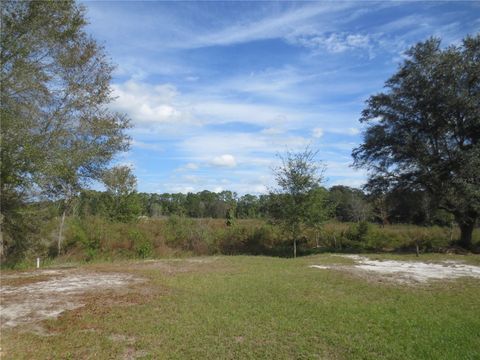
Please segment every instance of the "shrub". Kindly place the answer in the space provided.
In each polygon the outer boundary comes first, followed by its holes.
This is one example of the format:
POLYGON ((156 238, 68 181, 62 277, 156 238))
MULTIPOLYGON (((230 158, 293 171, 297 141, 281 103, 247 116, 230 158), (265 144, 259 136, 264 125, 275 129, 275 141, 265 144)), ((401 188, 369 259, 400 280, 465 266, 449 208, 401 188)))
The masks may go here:
POLYGON ((133 248, 136 256, 144 259, 152 256, 153 252, 153 246, 151 242, 144 233, 136 229, 134 229, 129 232, 129 238, 133 244, 133 248))
POLYGON ((82 246, 86 246, 88 243, 88 238, 82 223, 80 219, 74 219, 73 221, 69 221, 66 227, 66 231, 64 245, 64 250, 67 251, 71 248, 79 245, 82 246))
POLYGON ((247 232, 247 228, 243 226, 237 226, 233 227, 229 227, 224 231, 220 237, 217 242, 217 247, 220 253, 230 255, 239 254, 243 252, 244 248, 244 243, 248 236, 247 232))

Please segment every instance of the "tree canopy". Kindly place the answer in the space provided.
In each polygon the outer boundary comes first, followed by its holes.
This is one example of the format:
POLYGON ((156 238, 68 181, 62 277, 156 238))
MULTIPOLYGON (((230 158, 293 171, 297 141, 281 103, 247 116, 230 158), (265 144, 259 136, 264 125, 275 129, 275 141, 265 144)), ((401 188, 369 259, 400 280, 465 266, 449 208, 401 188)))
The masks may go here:
MULTIPOLYGON (((18 211, 20 205, 23 201, 41 196, 57 199, 68 199, 74 196, 92 179, 98 179, 115 154, 128 148, 128 138, 124 130, 129 127, 129 120, 123 115, 110 111, 107 105, 112 101, 110 82, 113 68, 102 47, 84 31, 86 23, 83 7, 72 1, 3 1, 1 12, 1 116, 2 120, 1 133, 2 142, 1 163, 1 192, 2 214, 5 220, 2 228, 8 234, 15 231, 21 218, 18 211)), ((10 241, 21 238, 9 236, 10 241)))
POLYGON ((368 168, 371 175, 369 181, 370 188, 407 189, 414 191, 428 191, 437 206, 453 214, 461 229, 461 246, 470 247, 473 229, 480 213, 480 34, 473 37, 466 37, 461 44, 442 48, 440 39, 434 38, 419 43, 407 51, 407 57, 398 70, 385 84, 386 91, 370 97, 362 114, 361 121, 368 124, 364 136, 363 143, 353 151, 355 166, 368 168))
POLYGON ((130 167, 124 165, 122 166, 116 166, 104 172, 102 176, 102 180, 107 190, 106 194, 108 199, 112 200, 109 211, 110 218, 119 221, 129 221, 138 217, 141 212, 141 205, 139 199, 135 194, 136 192, 137 180, 130 167))
POLYGON ((292 152, 288 151, 285 155, 279 155, 281 164, 273 170, 278 189, 270 194, 270 215, 282 224, 293 240, 294 254, 296 258, 296 253, 297 237, 300 232, 300 227, 308 222, 323 221, 325 217, 322 208, 325 198, 321 192, 317 192, 323 179, 323 174, 324 168, 316 160, 317 153, 308 148, 299 152, 292 152))

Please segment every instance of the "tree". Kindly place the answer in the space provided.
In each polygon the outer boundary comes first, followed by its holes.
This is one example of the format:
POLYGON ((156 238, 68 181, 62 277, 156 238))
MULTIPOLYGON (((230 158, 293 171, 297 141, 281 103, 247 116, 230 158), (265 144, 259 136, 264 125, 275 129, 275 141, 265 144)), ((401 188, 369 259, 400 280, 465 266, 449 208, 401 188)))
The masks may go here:
POLYGON ((113 199, 113 207, 110 212, 110 217, 116 220, 123 221, 128 221, 137 217, 141 211, 141 206, 138 195, 136 191, 137 180, 130 167, 126 166, 117 166, 105 171, 102 177, 103 182, 107 189, 107 193, 111 195, 113 199))
POLYGON ((136 190, 137 180, 130 167, 126 166, 116 166, 108 170, 103 173, 102 180, 108 192, 116 197, 119 197, 130 194, 136 190))
POLYGON ((317 153, 308 148, 299 152, 292 152, 288 151, 284 156, 279 155, 281 164, 273 170, 278 189, 270 194, 271 201, 270 212, 274 219, 280 222, 289 235, 293 243, 293 254, 296 258, 297 250, 297 239, 301 229, 302 225, 308 221, 308 208, 310 203, 311 193, 319 187, 323 177, 323 173, 324 169, 316 160, 317 153))
POLYGON ((407 51, 408 58, 402 63, 398 71, 385 83, 386 91, 370 97, 359 121, 369 124, 364 134, 363 143, 353 151, 354 163, 357 167, 367 167, 371 173, 369 183, 386 181, 391 189, 405 188, 414 191, 428 191, 439 207, 453 214, 461 230, 460 246, 471 247, 472 233, 480 211, 480 33, 474 37, 466 37, 460 45, 454 45, 441 49, 440 39, 434 38, 419 43, 407 51))
POLYGON ((370 208, 368 203, 362 190, 341 185, 337 185, 330 188, 329 193, 330 202, 333 204, 336 218, 341 221, 353 221, 358 222, 363 221, 367 221, 370 216, 370 208))
POLYGON ((371 181, 365 186, 366 190, 370 192, 369 197, 370 202, 372 206, 372 214, 376 220, 380 222, 383 227, 389 223, 389 205, 387 199, 389 192, 389 185, 385 178, 381 178, 377 177, 376 179, 371 181))
POLYGON ((226 225, 229 226, 229 227, 234 225, 235 223, 235 212, 233 207, 232 207, 228 209, 226 216, 226 225))
POLYGON ((328 192, 325 188, 319 187, 310 191, 309 197, 309 201, 307 205, 306 218, 306 223, 315 230, 315 234, 316 246, 319 247, 319 237, 321 228, 324 222, 331 218, 334 211, 332 204, 329 199, 328 192))
MULTIPOLYGON (((112 68, 103 49, 83 31, 86 24, 84 7, 76 5, 74 1, 3 1, 1 11, 1 116, 2 120, 1 135, 2 140, 1 167, 1 195, 2 210, 9 239, 14 239, 16 217, 26 200, 42 196, 63 200, 62 218, 64 218, 73 197, 93 179, 98 179, 116 152, 128 149, 128 138, 124 132, 129 126, 129 120, 123 115, 110 111, 107 106, 112 100, 110 86, 112 68)), ((59 227, 59 249, 63 226, 59 227)))
POLYGON ((259 213, 259 200, 255 195, 246 194, 239 198, 237 204, 237 216, 240 218, 254 218, 258 217, 259 213))

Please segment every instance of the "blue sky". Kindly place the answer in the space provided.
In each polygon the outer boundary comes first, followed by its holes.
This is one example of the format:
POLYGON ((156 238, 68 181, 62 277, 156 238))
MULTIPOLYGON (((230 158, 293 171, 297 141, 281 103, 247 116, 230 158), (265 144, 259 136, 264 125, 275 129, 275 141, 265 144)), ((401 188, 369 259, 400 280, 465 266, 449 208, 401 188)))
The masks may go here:
POLYGON ((307 145, 319 150, 318 158, 326 165, 326 186, 341 184, 358 187, 365 183, 366 173, 351 168, 351 150, 360 143, 362 128, 358 121, 365 100, 371 95, 382 90, 385 80, 395 72, 408 47, 433 35, 441 37, 444 45, 458 43, 466 35, 480 31, 480 2, 167 2, 85 1, 89 23, 87 31, 103 45, 117 67, 113 78, 114 109, 128 114, 134 126, 129 132, 133 140, 131 150, 117 157, 116 162, 131 165, 138 179, 138 190, 148 192, 184 192, 233 190, 239 193, 262 193, 274 185, 271 170, 277 161, 276 154, 303 149, 307 145))

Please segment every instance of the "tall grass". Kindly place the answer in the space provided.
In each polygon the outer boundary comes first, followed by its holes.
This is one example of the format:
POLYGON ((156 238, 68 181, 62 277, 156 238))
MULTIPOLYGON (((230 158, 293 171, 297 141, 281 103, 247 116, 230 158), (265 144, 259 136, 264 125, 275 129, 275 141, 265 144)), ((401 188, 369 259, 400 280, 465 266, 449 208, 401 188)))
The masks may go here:
MULTIPOLYGON (((241 254, 287 256, 291 255, 291 240, 286 238, 279 227, 262 220, 237 220, 234 226, 227 226, 223 219, 197 219, 175 216, 167 218, 157 219, 146 218, 134 223, 121 223, 111 222, 99 217, 75 218, 69 219, 64 241, 65 246, 62 258, 81 261, 88 261, 93 259, 140 258, 222 254, 230 255, 241 254)), ((351 223, 327 222, 319 232, 311 229, 303 229, 297 237, 299 244, 299 254, 306 254, 327 251, 341 252, 350 251, 360 252, 365 251, 415 251, 417 244, 421 252, 440 252, 448 249, 459 236, 459 229, 435 226, 425 227, 410 225, 395 225, 381 226, 369 223, 351 223)), ((474 245, 480 246, 480 230, 476 229, 474 233, 474 245)))

